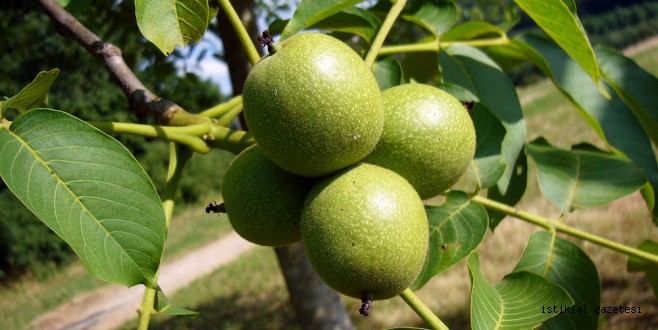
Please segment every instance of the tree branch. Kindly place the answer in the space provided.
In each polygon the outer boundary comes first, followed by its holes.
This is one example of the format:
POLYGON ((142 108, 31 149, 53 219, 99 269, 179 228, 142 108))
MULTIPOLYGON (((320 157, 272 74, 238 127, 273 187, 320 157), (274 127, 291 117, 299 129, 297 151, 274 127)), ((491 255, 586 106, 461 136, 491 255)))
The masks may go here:
POLYGON ((158 123, 163 125, 182 126, 209 121, 209 119, 192 114, 186 111, 174 102, 160 97, 146 88, 124 61, 120 49, 111 43, 105 42, 87 28, 72 15, 57 4, 55 0, 38 0, 38 2, 55 25, 59 33, 68 38, 73 39, 87 50, 90 54, 103 63, 110 74, 116 81, 126 96, 129 102, 130 109, 135 112, 138 118, 143 119, 147 117, 154 117, 158 123))

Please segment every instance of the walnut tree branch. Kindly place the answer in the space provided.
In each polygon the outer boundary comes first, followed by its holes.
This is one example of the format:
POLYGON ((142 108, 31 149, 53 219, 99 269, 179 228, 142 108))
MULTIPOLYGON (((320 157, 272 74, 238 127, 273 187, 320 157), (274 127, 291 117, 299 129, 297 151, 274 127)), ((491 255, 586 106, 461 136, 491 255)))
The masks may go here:
POLYGON ((172 101, 160 97, 146 88, 124 61, 120 48, 108 42, 102 40, 53 0, 38 0, 38 2, 55 25, 59 33, 74 40, 82 46, 97 59, 101 61, 127 97, 130 107, 140 119, 147 117, 154 117, 159 124, 166 125, 180 126, 209 121, 209 119, 189 113, 172 101))

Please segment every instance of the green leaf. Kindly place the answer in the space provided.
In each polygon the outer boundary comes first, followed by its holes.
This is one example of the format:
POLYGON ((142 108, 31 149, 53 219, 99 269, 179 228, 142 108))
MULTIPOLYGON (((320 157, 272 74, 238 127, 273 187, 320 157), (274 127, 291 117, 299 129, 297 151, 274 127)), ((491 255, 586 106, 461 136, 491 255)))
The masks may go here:
POLYGON ((380 22, 376 16, 369 12, 359 8, 354 7, 345 9, 311 26, 311 28, 315 28, 335 32, 339 32, 357 35, 364 39, 369 44, 374 38, 380 26, 380 22))
POLYGON ((185 46, 190 43, 198 42, 202 38, 209 23, 209 9, 208 0, 135 0, 135 6, 137 22, 139 28, 144 37, 154 44, 166 55, 172 52, 176 46, 185 46))
POLYGON ((440 206, 425 206, 430 228, 430 241, 427 259, 423 269, 411 288, 416 291, 434 276, 446 270, 466 256, 480 244, 488 228, 488 218, 484 207, 476 203, 472 203, 468 194, 460 191, 450 191, 446 197, 446 201, 440 206))
POLYGON ((430 81, 435 80, 439 73, 438 56, 436 52, 412 52, 404 55, 401 62, 404 81, 414 81, 420 83, 434 84, 430 81))
POLYGON ((560 91, 569 99, 586 121, 602 139, 606 143, 612 147, 613 151, 622 153, 642 168, 650 183, 653 191, 643 190, 643 196, 652 210, 654 223, 658 223, 658 206, 653 201, 653 197, 658 186, 658 164, 650 140, 635 116, 621 98, 614 94, 610 100, 601 96, 592 80, 567 54, 551 41, 541 37, 528 35, 521 39, 515 40, 514 45, 528 56, 555 84, 560 91))
POLYGON ((199 317, 199 312, 194 311, 180 307, 169 304, 168 299, 162 290, 157 290, 156 293, 155 310, 160 314, 172 315, 179 316, 187 316, 193 318, 199 317))
MULTIPOLYGON (((512 176, 510 180, 509 188, 503 193, 499 190, 498 186, 491 187, 487 192, 487 198, 512 206, 519 202, 524 195, 527 185, 527 173, 528 175, 527 156, 522 152, 517 159, 514 168, 512 176)), ((496 228, 500 221, 507 216, 507 214, 499 211, 491 210, 487 210, 489 217, 489 225, 492 231, 496 228)))
POLYGON ((540 276, 526 271, 515 272, 508 275, 500 282, 493 285, 488 283, 479 270, 479 259, 477 253, 472 253, 468 260, 468 266, 472 284, 471 299, 471 310, 470 314, 472 330, 504 329, 532 329, 556 315, 542 312, 542 306, 569 306, 573 304, 573 300, 564 289, 552 283, 540 276))
POLYGON ((4 115, 4 113, 7 109, 12 108, 19 110, 22 114, 34 108, 46 105, 48 92, 60 72, 59 69, 53 69, 49 71, 43 71, 38 74, 32 82, 22 89, 19 93, 2 103, 1 109, 2 113, 0 115, 4 115))
POLYGON ((474 106, 478 106, 477 102, 479 101, 478 97, 472 93, 468 90, 458 85, 450 83, 442 83, 437 85, 439 88, 447 92, 462 102, 474 102, 474 106))
POLYGON ((446 0, 438 0, 434 1, 414 1, 410 10, 403 12, 402 18, 408 21, 418 24, 431 32, 437 38, 442 34, 450 29, 458 20, 458 14, 456 6, 452 1, 446 0))
POLYGON ((562 313, 543 324, 542 329, 567 329, 582 330, 591 329, 596 330, 598 326, 598 317, 592 308, 600 306, 600 297, 601 287, 596 266, 583 250, 576 245, 564 239, 554 236, 551 232, 541 231, 532 234, 520 260, 513 271, 528 271, 541 276, 555 284, 565 289, 574 300, 574 306, 567 312, 562 313))
MULTIPOLYGON (((649 270, 658 272, 658 264, 653 263, 636 257, 631 256, 628 261, 627 270, 630 272, 647 271, 649 270)), ((642 242, 637 248, 640 250, 657 255, 658 255, 658 242, 649 239, 642 242)))
POLYGON ((484 106, 477 102, 471 113, 476 132, 476 150, 474 158, 477 181, 480 188, 490 188, 496 185, 499 179, 504 174, 506 165, 502 162, 501 153, 502 144, 505 134, 505 128, 495 116, 484 106))
MULTIPOLYGON (((576 16, 575 3, 561 0, 514 0, 514 2, 526 12, 562 49, 581 66, 590 77, 598 84, 600 83, 600 69, 593 50, 582 25, 578 17, 576 16)), ((601 88, 598 90, 606 95, 604 89, 601 88)))
POLYGON ((143 284, 153 288, 157 287, 155 275, 160 263, 164 244, 165 228, 165 215, 160 199, 150 179, 129 151, 121 144, 104 133, 65 112, 47 109, 37 109, 17 118, 8 129, 0 128, 0 175, 7 186, 23 203, 33 213, 68 244, 76 252, 91 275, 103 280, 128 285, 143 284))
POLYGON ((510 39, 508 44, 504 45, 500 45, 488 47, 485 50, 486 54, 496 62, 501 68, 504 72, 508 72, 512 69, 520 65, 528 62, 528 60, 524 54, 517 49, 513 47, 511 47, 509 43, 515 42, 510 39))
POLYGON ((378 83, 380 90, 384 90, 398 85, 402 83, 402 70, 401 66, 397 60, 393 57, 387 56, 378 59, 375 63, 373 70, 374 75, 378 83))
POLYGON ((317 23, 333 15, 338 13, 344 9, 351 7, 364 0, 315 0, 313 1, 303 1, 299 4, 292 17, 284 29, 281 36, 281 41, 300 31, 312 26, 317 23))
POLYGON ((563 212, 565 212, 572 207, 587 207, 603 205, 634 192, 641 188, 646 182, 644 175, 634 164, 622 156, 609 153, 593 148, 582 148, 570 150, 565 150, 553 147, 546 140, 540 139, 527 145, 526 150, 529 156, 534 159, 537 166, 539 186, 544 196, 563 212))
POLYGON ((650 74, 637 65, 633 60, 626 57, 621 53, 613 49, 602 47, 596 47, 596 53, 598 58, 604 75, 605 80, 614 90, 634 114, 654 144, 658 144, 658 92, 658 78, 650 74))
POLYGON ((451 46, 444 52, 440 52, 439 59, 444 81, 462 86, 477 96, 479 100, 502 124, 506 131, 501 148, 502 161, 506 166, 505 173, 498 182, 498 189, 504 194, 509 187, 517 159, 525 143, 526 137, 526 128, 519 100, 514 86, 509 79, 492 60, 479 50, 466 46, 451 46))
POLYGON ((505 32, 498 27, 486 22, 476 21, 470 21, 454 27, 441 36, 441 42, 461 41, 478 39, 493 38, 499 38, 505 36, 505 32))
MULTIPOLYGON (((627 267, 627 271, 632 272, 646 272, 646 277, 651 286, 653 290, 655 295, 658 296, 658 264, 649 262, 645 260, 640 259, 636 257, 631 256, 628 261, 627 267)), ((656 255, 658 255, 658 242, 651 240, 644 240, 637 248, 643 251, 656 255)))

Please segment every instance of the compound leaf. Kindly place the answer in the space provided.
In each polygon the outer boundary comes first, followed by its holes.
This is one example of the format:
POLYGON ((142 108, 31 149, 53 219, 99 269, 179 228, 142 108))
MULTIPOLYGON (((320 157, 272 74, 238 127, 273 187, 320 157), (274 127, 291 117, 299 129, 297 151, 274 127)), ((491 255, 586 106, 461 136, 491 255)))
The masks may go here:
POLYGON ((513 271, 528 271, 543 277, 566 290, 574 300, 573 313, 561 313, 543 324, 542 329, 567 329, 582 330, 589 329, 596 330, 598 326, 598 317, 591 308, 600 305, 600 297, 601 287, 596 266, 583 250, 576 245, 564 239, 554 236, 551 232, 541 231, 532 234, 520 260, 513 271))
POLYGON ((430 240, 428 254, 424 268, 411 288, 415 290, 419 289, 432 277, 444 271, 465 257, 480 244, 488 228, 488 218, 484 207, 476 203, 472 203, 468 194, 460 191, 451 191, 446 195, 446 200, 441 206, 426 206, 426 213, 428 218, 430 230, 430 240))
POLYGON ((492 285, 488 283, 479 270, 479 259, 477 253, 472 253, 468 260, 468 266, 472 284, 471 299, 471 309, 470 316, 472 329, 476 330, 501 329, 531 329, 539 325, 555 315, 547 313, 542 313, 542 306, 569 306, 573 304, 573 300, 565 290, 540 276, 526 271, 520 271, 509 274, 500 282, 492 285))
POLYGON ((154 44, 166 55, 172 52, 176 46, 185 46, 190 43, 198 42, 203 36, 210 20, 208 0, 135 0, 135 7, 137 23, 142 35, 154 44))
POLYGON ((584 147, 565 150, 553 147, 546 140, 540 139, 527 145, 526 150, 529 156, 533 158, 537 166, 539 186, 544 196, 563 212, 572 207, 588 207, 602 205, 634 192, 646 184, 645 175, 633 163, 622 156, 604 152, 592 147, 584 147))
POLYGON ((586 121, 602 139, 606 143, 612 147, 613 151, 622 153, 642 168, 650 184, 643 189, 643 195, 652 211, 654 223, 658 223, 658 206, 654 202, 653 196, 658 186, 658 163, 649 138, 635 115, 618 95, 614 94, 611 99, 606 99, 599 93, 595 84, 592 80, 565 52, 552 42, 544 38, 532 35, 527 35, 520 39, 516 39, 512 44, 527 55, 554 83, 559 90, 569 99, 586 121))
POLYGON ((157 287, 155 276, 162 254, 165 232, 165 217, 161 202, 150 179, 130 152, 121 144, 104 133, 65 112, 47 109, 36 109, 17 118, 8 129, 0 128, 0 175, 7 186, 22 202, 32 212, 71 247, 80 258, 91 275, 103 280, 127 285, 144 284, 153 288, 157 287))

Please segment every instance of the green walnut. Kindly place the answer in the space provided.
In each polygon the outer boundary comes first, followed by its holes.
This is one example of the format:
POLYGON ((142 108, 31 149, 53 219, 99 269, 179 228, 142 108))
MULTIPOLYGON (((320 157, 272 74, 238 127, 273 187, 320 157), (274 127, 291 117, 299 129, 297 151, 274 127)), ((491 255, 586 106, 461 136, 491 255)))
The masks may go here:
POLYGON ((375 147, 383 129, 384 117, 381 96, 376 80, 370 70, 353 50, 335 38, 316 32, 298 33, 279 44, 271 45, 272 53, 259 61, 250 72, 245 82, 243 94, 244 114, 250 130, 265 154, 276 164, 287 171, 301 176, 318 177, 327 175, 354 164, 367 156, 375 147))
POLYGON ((230 165, 225 175, 222 188, 225 209, 232 226, 237 233, 245 239, 253 243, 266 246, 283 246, 300 241, 300 222, 303 205, 309 191, 312 186, 308 179, 296 176, 287 172, 273 164, 263 153, 258 144, 248 148, 238 155, 230 165))
POLYGON ((465 172, 475 154, 476 138, 473 122, 464 106, 450 94, 432 86, 420 84, 405 84, 382 91, 385 109, 385 125, 381 138, 375 150, 367 157, 366 162, 390 169, 401 175, 413 185, 423 200, 435 196, 449 188, 457 182, 465 172))
POLYGON ((374 165, 362 163, 325 178, 313 187, 304 205, 301 226, 302 237, 309 261, 320 277, 331 287, 340 293, 365 301, 387 299, 399 294, 413 283, 423 266, 428 246, 428 224, 422 201, 412 186, 403 178, 390 170, 374 165))

